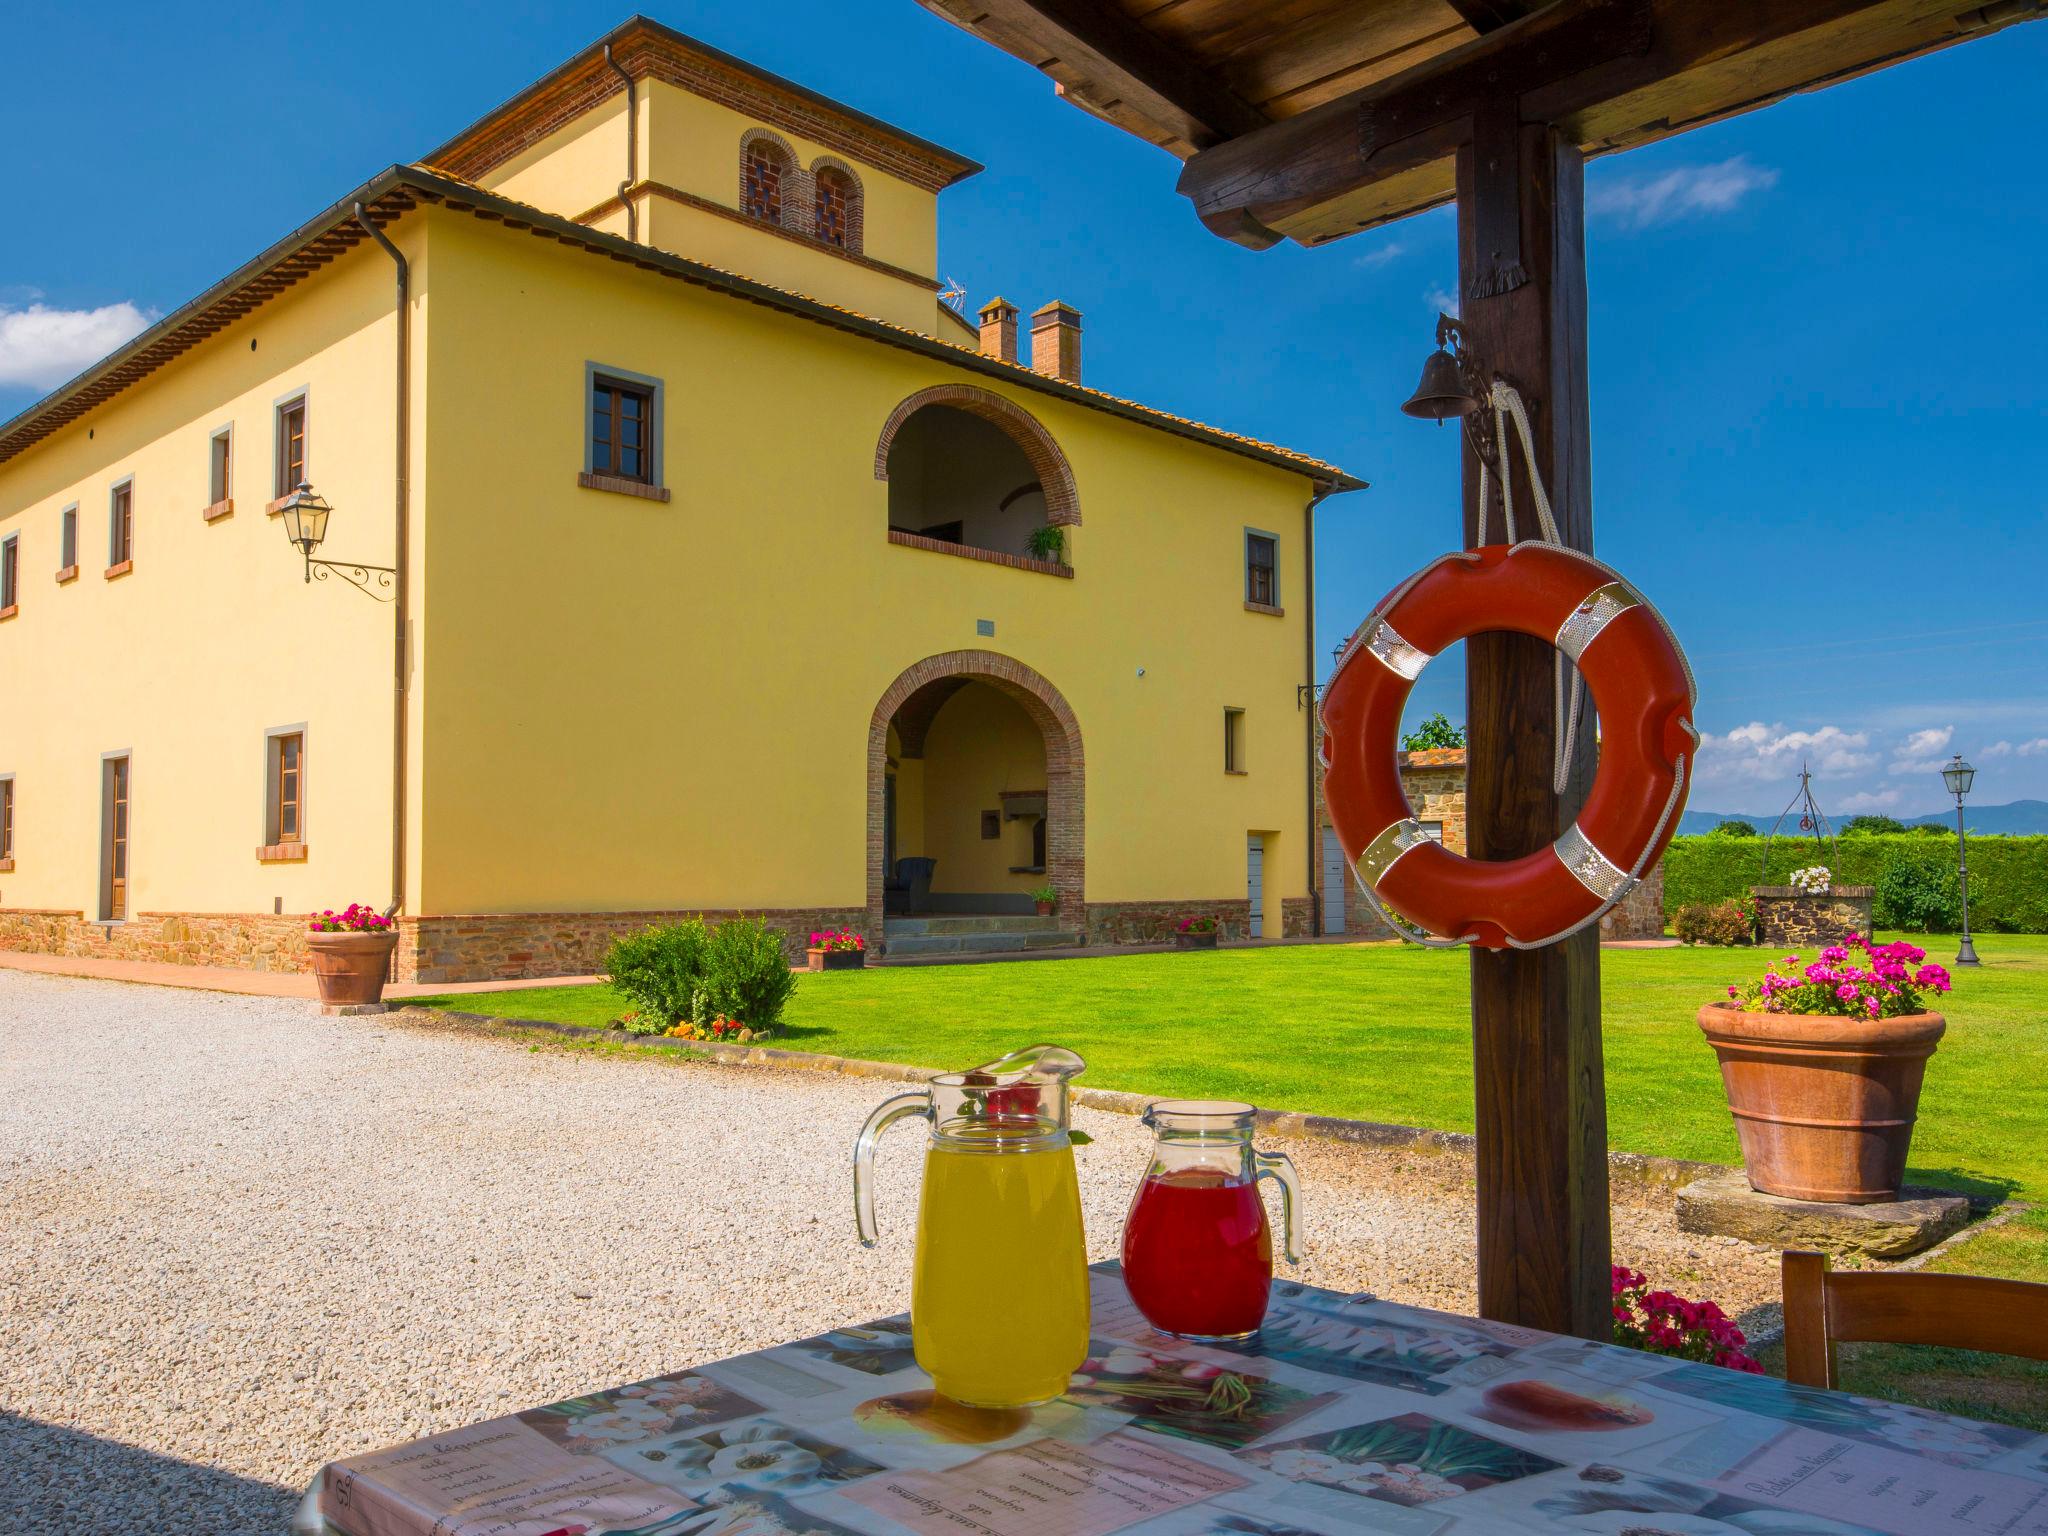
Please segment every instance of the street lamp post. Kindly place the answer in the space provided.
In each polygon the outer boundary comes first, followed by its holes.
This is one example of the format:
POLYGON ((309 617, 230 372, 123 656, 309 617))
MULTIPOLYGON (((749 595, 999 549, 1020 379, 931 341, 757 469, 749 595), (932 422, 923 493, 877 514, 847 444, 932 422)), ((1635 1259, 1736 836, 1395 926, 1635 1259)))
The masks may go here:
POLYGON ((1973 782, 1975 770, 1957 753, 1941 771, 1947 790, 1956 797, 1959 863, 1959 891, 1961 906, 1961 940, 1955 963, 1958 967, 1980 965, 1970 934, 1968 908, 1966 835, 1963 802, 1973 782))

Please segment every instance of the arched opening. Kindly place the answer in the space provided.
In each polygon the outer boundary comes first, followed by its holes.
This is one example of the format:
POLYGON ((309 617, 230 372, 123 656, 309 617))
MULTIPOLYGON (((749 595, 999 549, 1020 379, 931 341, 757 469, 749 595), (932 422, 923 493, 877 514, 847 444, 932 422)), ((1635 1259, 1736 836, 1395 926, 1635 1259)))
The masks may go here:
POLYGON ((1044 491, 1028 458, 1016 441, 999 426, 954 407, 931 404, 909 417, 898 433, 889 458, 889 527, 958 545, 1016 555, 1031 554, 1033 533, 1048 523, 1044 491))
POLYGON ((785 224, 785 205, 794 189, 795 156, 779 137, 762 130, 750 130, 741 139, 741 202, 743 211, 750 217, 779 226, 785 224))
POLYGON ((813 236, 820 242, 858 255, 861 247, 861 193, 859 181, 852 172, 838 165, 821 161, 813 166, 813 236))
POLYGON ((1084 926, 1083 763, 1079 729, 1071 710, 1049 681, 1014 659, 987 652, 955 652, 921 661, 899 677, 876 706, 870 728, 868 903, 871 927, 881 932, 889 915, 1030 913, 1035 889, 1049 884, 1058 891, 1062 917, 1084 926))
POLYGON ((924 390, 901 403, 886 422, 877 446, 875 474, 889 485, 888 520, 890 530, 1006 555, 1048 557, 1045 530, 1077 526, 1081 520, 1075 483, 1064 455, 1037 419, 1005 398, 975 386, 950 385, 924 390))

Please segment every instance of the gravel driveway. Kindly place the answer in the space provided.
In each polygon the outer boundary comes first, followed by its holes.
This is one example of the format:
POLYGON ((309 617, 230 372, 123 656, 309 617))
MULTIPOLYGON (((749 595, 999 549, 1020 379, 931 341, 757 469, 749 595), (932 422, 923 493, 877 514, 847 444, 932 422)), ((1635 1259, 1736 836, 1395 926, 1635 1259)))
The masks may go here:
MULTIPOLYGON (((918 1136, 899 1130, 882 1157, 883 1247, 863 1252, 851 1234, 849 1147, 887 1082, 569 1050, 433 1019, 323 1019, 301 1003, 0 972, 0 1528, 1 1533, 282 1532, 300 1490, 325 1460, 901 1309, 907 1304, 918 1136)), ((1307 1181, 1311 1282, 1466 1310, 1473 1306, 1468 1164, 1304 1140, 1288 1144, 1307 1181)), ((1615 1214, 1617 1256, 1745 1307, 1774 1293, 1776 1255, 1678 1235, 1665 1198, 1622 1193, 1615 1214)), ((1098 1139, 1080 1161, 1093 1257, 1111 1255, 1148 1138, 1130 1117, 1082 1110, 1079 1123, 1098 1139)))

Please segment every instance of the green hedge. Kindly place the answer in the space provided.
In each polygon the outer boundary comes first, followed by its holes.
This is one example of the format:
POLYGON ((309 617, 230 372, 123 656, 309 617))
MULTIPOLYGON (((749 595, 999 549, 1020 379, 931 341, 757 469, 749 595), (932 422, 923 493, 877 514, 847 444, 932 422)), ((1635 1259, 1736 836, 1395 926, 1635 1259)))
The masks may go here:
MULTIPOLYGON (((1783 885, 1793 870, 1829 859, 1816 857, 1813 841, 1781 837, 1770 843, 1768 871, 1761 869, 1762 841, 1709 834, 1674 838, 1664 858, 1666 914, 1674 914, 1684 905, 1739 897, 1758 884, 1783 885)), ((2048 934, 2048 836, 1979 836, 1969 840, 1970 916, 1973 930, 2048 934)), ((1957 860, 1956 837, 1913 833, 1902 835, 1847 835, 1838 839, 1839 856, 1830 863, 1836 884, 1877 886, 1874 920, 1879 928, 1919 927, 1912 912, 1890 910, 1911 889, 1953 887, 1957 860)))

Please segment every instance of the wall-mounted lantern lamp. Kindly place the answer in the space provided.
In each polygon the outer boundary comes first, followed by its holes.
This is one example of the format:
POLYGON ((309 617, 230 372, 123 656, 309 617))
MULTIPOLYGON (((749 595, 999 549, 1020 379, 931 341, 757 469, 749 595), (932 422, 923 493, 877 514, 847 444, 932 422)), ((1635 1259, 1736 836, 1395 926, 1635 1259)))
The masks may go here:
POLYGON ((395 569, 353 562, 335 562, 313 558, 313 553, 324 541, 332 506, 303 479, 279 509, 289 542, 300 550, 305 562, 305 581, 326 580, 332 572, 378 601, 393 601, 395 569))

